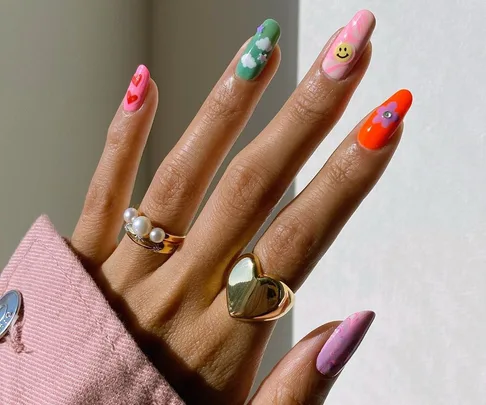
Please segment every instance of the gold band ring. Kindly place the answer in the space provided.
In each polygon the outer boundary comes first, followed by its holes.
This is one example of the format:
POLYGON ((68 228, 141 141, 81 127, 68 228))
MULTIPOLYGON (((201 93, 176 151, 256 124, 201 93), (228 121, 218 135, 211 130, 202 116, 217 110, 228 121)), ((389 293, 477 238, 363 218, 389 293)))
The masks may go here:
POLYGON ((243 321, 270 321, 278 319, 286 314, 292 307, 294 303, 294 295, 291 289, 287 285, 280 281, 263 275, 261 264, 257 256, 253 254, 245 254, 239 258, 233 266, 229 275, 227 287, 227 303, 230 316, 243 321))
POLYGON ((185 236, 177 236, 166 233, 161 227, 153 227, 150 219, 145 216, 135 208, 127 208, 124 212, 125 230, 130 239, 135 243, 143 248, 151 250, 157 253, 166 254, 173 254, 177 249, 185 240, 185 236))

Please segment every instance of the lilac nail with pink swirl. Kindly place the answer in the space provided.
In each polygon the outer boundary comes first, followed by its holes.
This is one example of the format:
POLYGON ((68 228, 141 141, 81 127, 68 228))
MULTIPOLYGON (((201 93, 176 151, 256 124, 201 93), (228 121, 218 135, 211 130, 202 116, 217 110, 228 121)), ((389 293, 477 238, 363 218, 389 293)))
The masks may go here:
POLYGON ((316 365, 317 370, 326 377, 332 378, 339 374, 361 343, 375 317, 375 313, 371 311, 362 311, 352 315, 342 322, 334 331, 323 347, 317 358, 316 365))

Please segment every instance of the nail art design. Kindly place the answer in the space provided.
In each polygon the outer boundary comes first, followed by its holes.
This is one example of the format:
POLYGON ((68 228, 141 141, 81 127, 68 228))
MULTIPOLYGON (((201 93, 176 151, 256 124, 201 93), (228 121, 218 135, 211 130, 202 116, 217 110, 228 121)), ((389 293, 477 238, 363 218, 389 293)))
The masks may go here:
POLYGON ((280 26, 274 19, 266 19, 257 29, 256 33, 248 45, 241 58, 236 69, 236 74, 243 79, 248 80, 252 80, 259 76, 263 70, 280 37, 280 26))
POLYGON ((142 105, 144 101, 150 77, 150 73, 146 66, 140 65, 137 69, 130 82, 124 101, 124 110, 130 112, 137 111, 142 105))
POLYGON ((359 346, 372 323, 375 317, 375 313, 371 311, 363 311, 352 315, 342 322, 335 330, 331 336, 324 345, 317 358, 316 365, 318 371, 326 377, 333 377, 339 374, 359 346))
POLYGON ((407 90, 399 90, 372 113, 360 130, 358 137, 359 143, 365 148, 374 150, 379 149, 386 145, 393 136, 397 128, 404 118, 412 103, 413 98, 411 92, 407 90))
POLYGON ((375 17, 369 10, 361 10, 353 18, 341 31, 330 47, 323 61, 322 66, 325 73, 333 79, 337 80, 341 80, 345 78, 353 67, 363 52, 370 38, 375 26, 375 17))

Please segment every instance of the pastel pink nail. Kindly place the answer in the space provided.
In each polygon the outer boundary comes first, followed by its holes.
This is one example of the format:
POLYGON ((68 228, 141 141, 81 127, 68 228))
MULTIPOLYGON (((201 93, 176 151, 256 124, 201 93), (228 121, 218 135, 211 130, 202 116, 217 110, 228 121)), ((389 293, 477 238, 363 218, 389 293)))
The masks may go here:
POLYGON ((322 66, 324 72, 333 79, 340 80, 345 79, 362 54, 370 38, 375 26, 375 17, 369 10, 361 10, 353 18, 340 32, 331 45, 323 61, 322 66))
POLYGON ((124 110, 130 112, 137 111, 142 105, 145 99, 147 89, 150 77, 150 73, 146 66, 140 65, 131 79, 126 95, 124 99, 124 110))
POLYGON ((359 346, 372 323, 375 317, 375 313, 371 311, 363 311, 352 315, 345 320, 336 328, 331 336, 324 345, 317 358, 316 367, 320 373, 327 377, 333 377, 339 374, 359 346))

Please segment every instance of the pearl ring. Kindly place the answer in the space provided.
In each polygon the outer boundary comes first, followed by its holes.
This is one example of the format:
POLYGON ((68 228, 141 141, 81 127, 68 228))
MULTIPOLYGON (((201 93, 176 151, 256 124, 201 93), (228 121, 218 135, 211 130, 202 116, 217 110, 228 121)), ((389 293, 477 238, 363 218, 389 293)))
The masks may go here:
POLYGON ((185 237, 171 235, 167 233, 160 227, 153 227, 149 218, 143 215, 135 208, 127 208, 124 212, 125 230, 127 234, 133 242, 140 246, 158 253, 167 254, 172 254, 184 241, 185 237))

